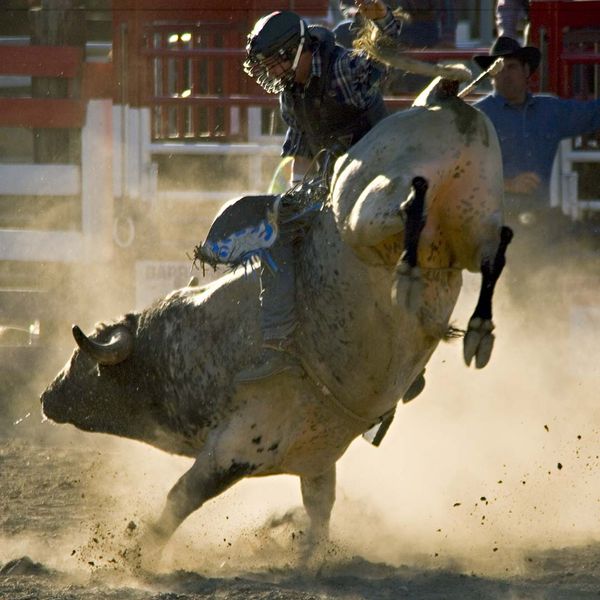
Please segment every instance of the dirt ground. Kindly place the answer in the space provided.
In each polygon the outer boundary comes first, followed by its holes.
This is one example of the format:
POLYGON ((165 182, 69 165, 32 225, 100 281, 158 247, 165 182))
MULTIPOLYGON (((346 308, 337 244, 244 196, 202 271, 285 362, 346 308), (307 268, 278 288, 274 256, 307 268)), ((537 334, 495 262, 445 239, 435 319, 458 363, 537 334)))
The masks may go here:
MULTIPOLYGON (((158 512, 169 489, 190 463, 135 442, 80 432, 42 420, 36 390, 49 381, 29 382, 0 423, 0 599, 106 600, 121 599, 359 599, 579 599, 600 597, 600 354, 598 346, 598 279, 561 268, 539 274, 540 287, 532 283, 528 310, 500 285, 495 314, 497 340, 490 365, 479 372, 462 364, 460 341, 440 346, 427 369, 427 388, 419 398, 401 408, 380 449, 357 439, 338 464, 338 496, 333 515, 331 544, 306 562, 297 549, 303 533, 301 516, 285 517, 301 502, 298 481, 286 476, 244 481, 192 515, 170 541, 159 569, 151 574, 138 571, 133 560, 136 537, 147 519, 158 512)), ((455 319, 463 327, 474 305, 478 280, 468 277, 455 319)))
MULTIPOLYGON (((193 530, 175 541, 165 569, 149 575, 131 570, 124 556, 149 490, 141 489, 128 444, 113 444, 109 439, 89 444, 83 435, 71 434, 66 439, 52 434, 36 442, 20 435, 4 439, 0 445, 0 598, 13 600, 26 599, 80 600, 87 599, 174 599, 219 598, 284 599, 507 598, 597 598, 600 594, 600 544, 596 542, 559 547, 560 543, 512 552, 510 548, 485 549, 487 560, 445 553, 443 542, 436 552, 418 554, 410 551, 410 539, 404 539, 404 559, 397 563, 378 559, 372 547, 380 541, 387 547, 390 533, 383 518, 375 519, 369 536, 361 525, 361 535, 367 535, 364 548, 334 529, 334 541, 325 556, 310 564, 302 564, 295 554, 289 530, 275 527, 265 533, 258 524, 242 527, 236 532, 218 528, 223 538, 201 541, 196 537, 202 530, 216 527, 215 522, 194 523, 193 530), (503 554, 496 569, 490 562, 495 553, 503 554)), ((137 462, 145 453, 149 465, 163 469, 172 462, 134 446, 137 462)), ((242 497, 254 497, 252 490, 225 502, 233 511, 242 497)), ((345 506, 343 510, 358 518, 358 507, 345 506)))

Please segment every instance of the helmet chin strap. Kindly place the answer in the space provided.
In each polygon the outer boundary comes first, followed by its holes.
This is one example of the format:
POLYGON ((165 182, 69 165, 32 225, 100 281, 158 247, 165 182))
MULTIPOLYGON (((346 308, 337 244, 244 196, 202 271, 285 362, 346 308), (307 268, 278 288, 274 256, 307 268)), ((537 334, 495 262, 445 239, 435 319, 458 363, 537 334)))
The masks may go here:
POLYGON ((303 48, 305 36, 305 25, 303 20, 300 20, 300 39, 299 43, 294 59, 292 63, 291 69, 295 72, 297 68, 303 48))

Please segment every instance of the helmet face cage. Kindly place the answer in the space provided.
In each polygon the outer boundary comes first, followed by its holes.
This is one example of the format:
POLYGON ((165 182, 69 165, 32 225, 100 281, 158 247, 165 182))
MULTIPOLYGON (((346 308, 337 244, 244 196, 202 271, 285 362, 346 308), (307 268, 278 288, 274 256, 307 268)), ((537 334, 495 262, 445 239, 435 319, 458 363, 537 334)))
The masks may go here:
POLYGON ((267 58, 260 58, 254 55, 249 55, 244 64, 244 70, 249 75, 266 91, 273 94, 278 94, 293 83, 295 75, 295 69, 292 68, 292 61, 289 56, 285 51, 280 51, 276 54, 267 58))
POLYGON ((244 71, 269 93, 278 94, 293 83, 300 56, 304 47, 306 36, 306 27, 302 19, 296 17, 297 22, 292 30, 273 33, 272 27, 269 31, 269 20, 287 14, 285 13, 275 13, 263 21, 261 25, 257 24, 254 31, 250 34, 247 49, 247 57, 244 63, 244 71))

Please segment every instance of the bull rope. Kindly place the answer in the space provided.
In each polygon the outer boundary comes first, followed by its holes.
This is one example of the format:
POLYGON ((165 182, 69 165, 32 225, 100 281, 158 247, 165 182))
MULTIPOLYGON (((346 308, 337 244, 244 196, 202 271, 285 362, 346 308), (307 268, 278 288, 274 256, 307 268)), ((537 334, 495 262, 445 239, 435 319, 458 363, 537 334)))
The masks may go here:
POLYGON ((389 415, 394 413, 396 407, 395 405, 381 415, 373 418, 366 418, 356 413, 339 400, 331 391, 315 374, 307 365, 303 359, 299 357, 303 367, 312 382, 333 407, 337 409, 345 415, 349 419, 358 423, 362 427, 367 426, 361 431, 367 431, 385 419, 389 415))
MULTIPOLYGON (((337 398, 328 387, 315 373, 301 357, 297 356, 301 363, 307 375, 315 386, 328 401, 332 407, 336 409, 349 419, 363 426, 367 426, 366 431, 378 424, 394 413, 396 409, 396 405, 389 409, 379 416, 372 418, 367 418, 357 414, 337 398)), ((457 327, 449 326, 443 338, 447 340, 452 338, 463 337, 465 332, 457 327)), ((447 266, 449 267, 418 267, 424 271, 447 272, 462 271, 462 268, 447 266)))

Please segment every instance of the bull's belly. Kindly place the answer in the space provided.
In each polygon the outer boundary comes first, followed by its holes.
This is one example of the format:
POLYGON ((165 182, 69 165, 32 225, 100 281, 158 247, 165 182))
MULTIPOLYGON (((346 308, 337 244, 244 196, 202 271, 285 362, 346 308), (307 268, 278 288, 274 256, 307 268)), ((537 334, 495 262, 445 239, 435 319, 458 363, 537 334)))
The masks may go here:
POLYGON ((214 453, 215 459, 227 467, 233 458, 235 463, 251 465, 253 476, 261 476, 285 473, 302 476, 315 476, 324 472, 340 458, 353 439, 367 429, 367 425, 349 419, 326 397, 315 383, 305 376, 284 373, 261 382, 240 387, 236 396, 236 405, 218 437, 214 453))
POLYGON ((359 425, 350 421, 332 405, 321 399, 319 408, 311 416, 310 414, 304 424, 291 439, 288 447, 279 464, 280 472, 302 476, 316 476, 321 474, 340 459, 350 444, 363 430, 359 425))

